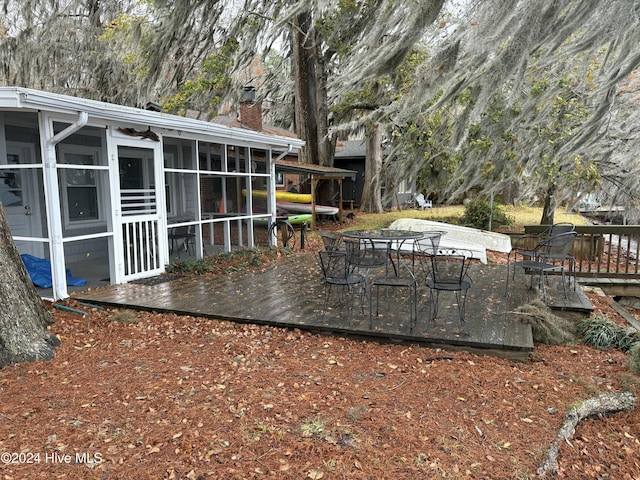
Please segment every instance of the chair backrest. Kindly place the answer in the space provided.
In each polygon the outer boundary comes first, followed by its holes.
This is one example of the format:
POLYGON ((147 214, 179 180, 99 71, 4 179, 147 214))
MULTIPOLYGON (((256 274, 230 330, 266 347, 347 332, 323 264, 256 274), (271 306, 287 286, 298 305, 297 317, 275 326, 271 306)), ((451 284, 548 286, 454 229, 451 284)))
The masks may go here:
POLYGON ((335 250, 339 249, 342 238, 340 234, 335 232, 329 231, 320 231, 319 234, 323 242, 325 250, 335 250))
POLYGON ((435 231, 433 232, 426 232, 423 238, 418 239, 414 242, 415 252, 418 254, 429 255, 433 255, 437 254, 442 236, 445 233, 441 231, 435 231))
POLYGON ((348 239, 344 239, 345 251, 347 256, 346 260, 349 265, 355 267, 368 268, 385 266, 388 258, 388 243, 384 242, 380 243, 348 239))
POLYGON ((548 238, 539 243, 535 248, 536 254, 542 260, 547 262, 562 261, 567 260, 573 241, 578 234, 574 231, 563 233, 548 238))
POLYGON ((461 285, 466 278, 469 282, 468 272, 469 266, 471 262, 469 257, 466 253, 459 250, 449 249, 439 249, 436 254, 430 256, 431 264, 431 278, 435 284, 448 285, 461 285))
POLYGON ((561 234, 575 231, 575 225, 568 222, 559 222, 548 227, 543 231, 537 234, 529 234, 521 236, 514 240, 512 240, 512 246, 521 250, 528 249, 533 251, 540 242, 551 237, 561 234))
POLYGON ((346 254, 347 253, 333 250, 326 250, 318 252, 318 259, 322 274, 324 279, 344 279, 348 277, 349 270, 346 258, 346 254))
POLYGON ((432 202, 430 200, 426 200, 423 194, 421 193, 415 197, 416 201, 421 208, 429 208, 432 206, 432 202))
POLYGON ((567 222, 561 222, 552 225, 549 229, 548 236, 554 236, 565 233, 573 232, 575 229, 575 225, 571 223, 567 222))
POLYGON ((177 237, 180 236, 187 236, 189 232, 189 226, 179 226, 177 227, 172 227, 170 231, 170 234, 177 237))

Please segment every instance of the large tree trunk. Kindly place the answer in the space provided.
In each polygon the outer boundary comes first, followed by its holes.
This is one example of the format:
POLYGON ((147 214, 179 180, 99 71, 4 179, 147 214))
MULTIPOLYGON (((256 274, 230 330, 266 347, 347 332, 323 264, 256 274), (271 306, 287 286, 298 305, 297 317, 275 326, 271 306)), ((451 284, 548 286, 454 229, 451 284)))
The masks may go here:
POLYGON ((364 186, 360 206, 361 210, 369 212, 381 213, 383 210, 381 198, 381 180, 380 176, 382 167, 382 147, 380 127, 376 124, 367 129, 366 140, 366 149, 365 172, 364 186))
POLYGON ((324 59, 319 51, 316 56, 316 83, 317 89, 316 93, 317 117, 317 129, 318 155, 319 164, 325 166, 333 167, 333 161, 335 150, 335 139, 329 135, 329 116, 327 76, 328 76, 324 59))
MULTIPOLYGON (((327 77, 326 66, 320 50, 317 33, 312 26, 311 11, 306 11, 296 17, 293 27, 292 43, 293 61, 293 71, 295 95, 295 130, 297 135, 305 141, 305 145, 301 150, 299 158, 301 162, 325 166, 333 166, 333 160, 335 148, 335 139, 328 134, 329 126, 329 116, 327 92, 327 77)), ((316 198, 318 202, 331 204, 333 198, 337 197, 333 181, 329 183, 323 182, 319 187, 316 198)))
POLYGON ((318 135, 316 67, 317 61, 313 35, 310 31, 312 20, 310 11, 306 11, 299 14, 295 19, 293 26, 292 44, 293 62, 292 61, 295 93, 295 116, 294 121, 295 131, 298 137, 305 141, 305 146, 301 149, 299 159, 303 163, 319 164, 318 151, 318 135))
POLYGON ((12 238, 4 209, 0 203, 0 367, 10 364, 36 360, 48 360, 53 358, 55 349, 60 343, 59 339, 48 332, 46 327, 53 322, 51 315, 46 309, 27 273, 21 258, 12 238))

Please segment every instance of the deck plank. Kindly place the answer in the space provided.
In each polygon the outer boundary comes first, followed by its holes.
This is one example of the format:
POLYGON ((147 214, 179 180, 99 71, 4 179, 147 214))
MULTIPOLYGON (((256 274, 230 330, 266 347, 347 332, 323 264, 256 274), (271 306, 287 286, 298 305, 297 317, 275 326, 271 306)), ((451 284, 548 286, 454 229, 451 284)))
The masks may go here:
MULTIPOLYGON (((332 292, 331 302, 334 306, 323 315, 324 287, 314 255, 301 253, 291 255, 263 271, 250 273, 236 272, 225 277, 184 277, 153 285, 128 284, 102 287, 72 294, 75 299, 92 303, 200 316, 218 319, 304 329, 316 332, 326 332, 439 346, 443 348, 463 349, 525 361, 533 350, 531 327, 517 320, 512 312, 517 306, 531 301, 535 294, 529 291, 527 278, 517 276, 511 285, 509 295, 505 297, 505 267, 497 265, 472 265, 470 273, 474 282, 469 292, 466 305, 466 336, 461 330, 453 298, 441 297, 440 312, 434 327, 429 324, 429 291, 424 285, 418 288, 418 320, 412 331, 409 323, 408 302, 404 289, 390 289, 389 294, 380 289, 380 316, 373 318, 373 329, 369 329, 369 309, 368 296, 362 304, 360 296, 355 299, 352 312, 353 327, 349 325, 349 315, 340 308, 338 291, 332 292)), ((584 294, 571 291, 568 299, 562 298, 560 309, 586 308, 584 294)))

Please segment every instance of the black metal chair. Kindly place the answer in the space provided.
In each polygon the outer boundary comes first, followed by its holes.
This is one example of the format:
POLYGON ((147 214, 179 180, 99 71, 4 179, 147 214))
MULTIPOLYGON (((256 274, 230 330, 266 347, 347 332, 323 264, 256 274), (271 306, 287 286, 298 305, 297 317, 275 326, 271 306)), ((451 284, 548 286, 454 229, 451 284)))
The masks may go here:
POLYGON ((387 262, 384 275, 374 277, 371 283, 371 292, 369 302, 369 309, 370 329, 373 329, 373 298, 375 289, 376 309, 376 317, 379 317, 379 296, 381 287, 392 287, 407 288, 408 292, 409 306, 409 315, 410 331, 413 331, 417 318, 417 282, 413 271, 415 246, 411 251, 411 269, 402 259, 402 250, 403 242, 395 245, 389 244, 385 247, 385 252, 381 251, 377 256, 381 258, 384 257, 387 262), (394 264, 391 260, 391 256, 395 254, 397 259, 394 264), (388 268, 388 263, 392 263, 393 271, 388 268))
MULTIPOLYGON (((535 254, 535 248, 544 240, 554 236, 575 231, 575 224, 568 222, 560 222, 554 224, 537 234, 523 235, 515 239, 511 250, 508 255, 507 260, 508 265, 518 261, 518 255, 522 260, 531 259, 535 254)), ((568 254, 569 272, 574 281, 574 291, 577 286, 575 269, 576 261, 572 254, 568 254)))
POLYGON ((534 250, 539 243, 548 238, 561 234, 575 231, 575 225, 568 222, 561 222, 552 225, 539 234, 529 235, 523 235, 514 240, 511 252, 508 255, 508 263, 513 255, 513 261, 517 261, 518 256, 529 258, 531 258, 535 252, 534 250))
POLYGON ((468 270, 472 259, 472 253, 456 249, 439 249, 435 254, 427 256, 429 266, 426 281, 426 285, 430 291, 431 314, 428 328, 434 327, 439 312, 440 292, 449 292, 455 294, 455 303, 461 328, 464 334, 466 332, 465 309, 467 292, 472 286, 472 281, 468 274, 468 270))
POLYGON ((341 296, 343 307, 347 307, 347 312, 349 319, 349 326, 353 326, 353 305, 356 295, 355 290, 360 287, 364 289, 365 277, 352 269, 347 261, 347 256, 346 252, 333 250, 329 251, 326 250, 318 252, 318 260, 322 273, 325 289, 325 296, 322 314, 323 320, 328 308, 328 302, 332 287, 339 287, 342 291, 341 296), (350 290, 353 290, 350 303, 346 301, 350 290))
POLYGON ((511 262, 507 264, 507 278, 505 290, 505 296, 508 296, 509 281, 509 277, 515 278, 515 269, 519 267, 529 271, 531 276, 530 283, 530 289, 533 289, 533 276, 539 275, 539 286, 542 293, 543 301, 546 301, 545 276, 550 272, 560 272, 564 296, 567 299, 565 267, 567 264, 570 272, 576 267, 572 265, 575 261, 570 253, 571 246, 577 234, 574 230, 549 237, 543 240, 532 249, 527 256, 523 256, 522 260, 511 262))
POLYGON ((441 231, 431 231, 425 232, 424 236, 414 242, 414 248, 412 261, 414 266, 413 268, 414 274, 416 273, 415 262, 422 266, 422 270, 426 281, 427 274, 430 268, 430 265, 428 265, 430 256, 437 254, 440 244, 441 239, 445 232, 441 231), (426 265, 429 268, 425 268, 426 265))
POLYGON ((178 254, 178 258, 180 258, 180 250, 183 249, 189 254, 195 255, 195 249, 194 245, 195 237, 192 226, 180 226, 176 227, 172 227, 169 232, 168 238, 171 242, 170 254, 177 250, 178 254))

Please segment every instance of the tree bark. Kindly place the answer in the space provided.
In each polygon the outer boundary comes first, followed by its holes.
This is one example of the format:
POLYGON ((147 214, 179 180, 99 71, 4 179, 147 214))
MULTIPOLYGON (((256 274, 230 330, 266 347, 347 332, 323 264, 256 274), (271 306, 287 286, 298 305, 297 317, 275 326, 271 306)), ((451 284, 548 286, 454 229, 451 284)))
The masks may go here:
MULTIPOLYGON (((297 16, 293 24, 292 46, 295 99, 294 111, 296 116, 294 120, 296 134, 305 142, 305 146, 301 149, 299 157, 300 162, 332 167, 335 148, 335 138, 329 135, 329 118, 326 65, 320 49, 320 41, 317 33, 312 26, 311 11, 304 11, 297 16)), ((338 196, 333 182, 320 184, 316 200, 322 203, 332 203, 330 200, 338 196)))
POLYGON ((305 141, 305 146, 301 149, 299 159, 303 163, 319 164, 318 151, 318 129, 316 85, 316 58, 312 32, 310 32, 312 22, 310 10, 298 14, 293 23, 292 47, 293 59, 292 63, 294 82, 295 115, 294 119, 295 131, 299 138, 305 141))
POLYGON ((554 221, 554 217, 556 205, 556 199, 557 185, 552 181, 551 181, 545 193, 544 203, 542 215, 541 220, 541 225, 553 225, 554 221))
POLYGON ((381 132, 379 126, 376 124, 367 129, 366 140, 366 153, 364 186, 360 206, 361 210, 369 212, 381 213, 383 210, 381 198, 381 180, 380 176, 382 167, 382 151, 381 132))
POLYGON ((48 360, 54 357, 55 348, 61 343, 57 337, 47 332, 47 326, 53 323, 51 315, 46 309, 27 273, 11 235, 4 209, 0 203, 0 368, 5 365, 36 360, 48 360))

